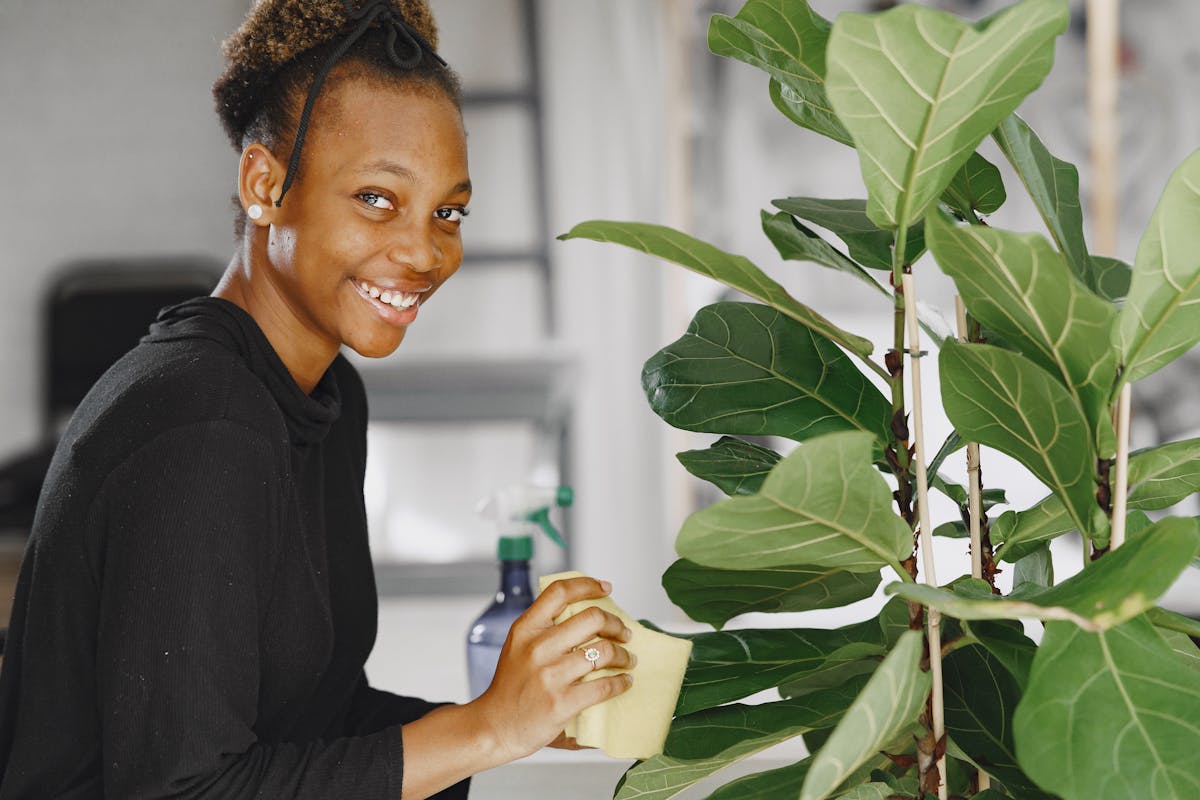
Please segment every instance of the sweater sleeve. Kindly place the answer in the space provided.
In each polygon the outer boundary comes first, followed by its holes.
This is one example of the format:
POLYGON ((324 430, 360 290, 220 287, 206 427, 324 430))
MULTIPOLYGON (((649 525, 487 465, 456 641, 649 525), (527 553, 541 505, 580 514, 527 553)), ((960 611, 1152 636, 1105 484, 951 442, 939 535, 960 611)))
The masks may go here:
POLYGON ((229 421, 214 421, 174 428, 144 445, 107 478, 99 500, 105 533, 97 655, 98 689, 105 795, 124 798, 340 798, 344 800, 400 800, 402 771, 401 727, 384 727, 369 734, 303 743, 262 743, 254 734, 259 690, 258 650, 261 586, 269 585, 272 549, 278 532, 277 462, 267 437, 229 421))

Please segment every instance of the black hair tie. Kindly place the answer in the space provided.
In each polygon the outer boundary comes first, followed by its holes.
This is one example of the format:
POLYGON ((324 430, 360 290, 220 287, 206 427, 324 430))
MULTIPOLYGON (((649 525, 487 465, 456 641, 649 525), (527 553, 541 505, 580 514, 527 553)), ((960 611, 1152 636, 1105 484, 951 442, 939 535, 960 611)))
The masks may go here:
POLYGON ((356 6, 351 0, 342 0, 348 16, 345 34, 340 44, 326 60, 314 77, 298 125, 280 198, 274 202, 280 208, 283 199, 295 178, 312 111, 321 87, 336 64, 376 21, 382 22, 387 34, 386 48, 389 58, 399 68, 410 69, 418 65, 426 52, 444 67, 448 66, 424 37, 410 26, 396 10, 389 0, 365 0, 356 6), (403 55, 397 49, 397 43, 402 44, 403 55))

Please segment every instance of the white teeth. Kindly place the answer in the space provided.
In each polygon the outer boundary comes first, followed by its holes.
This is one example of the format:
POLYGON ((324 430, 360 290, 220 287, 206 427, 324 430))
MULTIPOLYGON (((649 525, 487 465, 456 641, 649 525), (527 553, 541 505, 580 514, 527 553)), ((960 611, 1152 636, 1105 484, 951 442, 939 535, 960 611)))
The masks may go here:
POLYGON ((416 304, 420 296, 420 292, 409 292, 381 289, 365 281, 360 281, 360 288, 371 297, 391 306, 397 309, 406 309, 416 304))

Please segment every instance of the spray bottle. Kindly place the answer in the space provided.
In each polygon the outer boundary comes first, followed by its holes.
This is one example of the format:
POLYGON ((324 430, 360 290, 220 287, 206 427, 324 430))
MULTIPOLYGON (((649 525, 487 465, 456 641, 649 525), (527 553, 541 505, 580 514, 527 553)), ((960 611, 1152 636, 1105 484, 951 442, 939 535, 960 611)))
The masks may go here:
POLYGON ((468 671, 471 697, 478 697, 487 689, 494 675, 501 650, 512 624, 532 603, 529 562, 533 552, 533 538, 539 529, 552 541, 565 548, 565 543, 549 519, 549 511, 553 506, 569 507, 573 501, 573 490, 569 487, 538 487, 527 485, 516 485, 502 489, 481 503, 478 510, 482 516, 496 520, 499 528, 498 558, 501 566, 501 583, 493 602, 472 625, 467 638, 468 671))

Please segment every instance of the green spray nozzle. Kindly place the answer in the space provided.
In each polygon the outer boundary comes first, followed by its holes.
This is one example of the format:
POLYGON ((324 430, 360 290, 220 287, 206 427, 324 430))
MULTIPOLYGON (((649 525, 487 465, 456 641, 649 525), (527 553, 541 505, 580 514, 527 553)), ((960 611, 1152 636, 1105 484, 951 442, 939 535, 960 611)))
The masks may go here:
POLYGON ((550 521, 549 514, 552 507, 566 507, 572 505, 574 497, 572 488, 568 486, 548 487, 539 487, 527 485, 517 485, 501 489, 481 504, 479 511, 482 515, 496 520, 501 527, 500 557, 527 559, 532 552, 532 542, 527 529, 527 525, 535 525, 552 541, 565 549, 566 543, 550 521))

